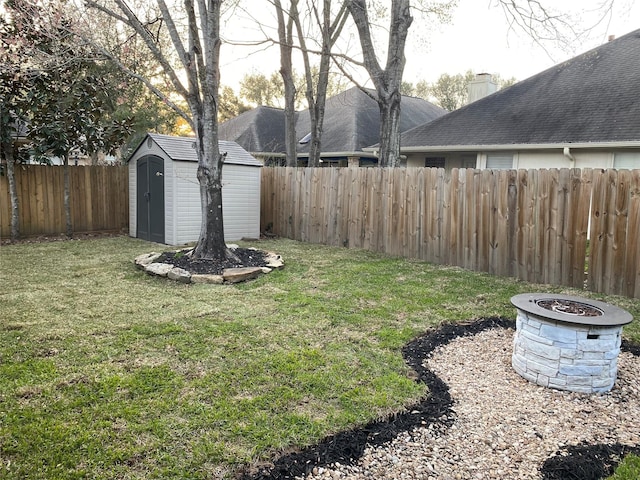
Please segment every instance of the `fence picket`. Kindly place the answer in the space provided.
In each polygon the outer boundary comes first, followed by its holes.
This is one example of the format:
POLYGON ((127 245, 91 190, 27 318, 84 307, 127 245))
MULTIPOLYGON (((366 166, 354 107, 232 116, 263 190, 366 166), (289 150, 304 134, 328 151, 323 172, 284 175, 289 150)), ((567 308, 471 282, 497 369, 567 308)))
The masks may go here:
MULTIPOLYGON (((128 224, 128 168, 121 166, 116 167, 96 166, 69 166, 71 219, 74 232, 113 231, 125 229, 128 224)), ((21 236, 27 236, 64 233, 66 229, 66 221, 64 209, 64 166, 18 165, 15 169, 16 187, 20 211, 19 216, 21 236)), ((0 176, 0 237, 5 238, 10 236, 11 213, 8 186, 8 178, 0 176)))
POLYGON ((272 223, 274 232, 311 242, 362 248, 519 278, 531 282, 565 285, 581 288, 584 284, 589 221, 591 226, 588 287, 595 291, 640 297, 640 276, 637 266, 640 256, 640 171, 624 172, 568 169, 500 171, 456 169, 446 173, 443 169, 367 169, 347 168, 307 170, 275 167, 263 171, 263 197, 270 207, 263 206, 263 225, 272 223))

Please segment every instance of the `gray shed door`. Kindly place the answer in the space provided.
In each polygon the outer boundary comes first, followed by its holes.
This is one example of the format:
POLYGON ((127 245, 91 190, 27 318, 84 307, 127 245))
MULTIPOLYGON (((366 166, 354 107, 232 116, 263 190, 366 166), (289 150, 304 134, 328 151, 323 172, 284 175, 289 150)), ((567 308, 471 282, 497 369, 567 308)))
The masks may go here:
POLYGON ((137 237, 150 241, 160 243, 164 243, 165 239, 164 233, 164 164, 162 159, 156 156, 148 155, 139 159, 137 165, 137 237))

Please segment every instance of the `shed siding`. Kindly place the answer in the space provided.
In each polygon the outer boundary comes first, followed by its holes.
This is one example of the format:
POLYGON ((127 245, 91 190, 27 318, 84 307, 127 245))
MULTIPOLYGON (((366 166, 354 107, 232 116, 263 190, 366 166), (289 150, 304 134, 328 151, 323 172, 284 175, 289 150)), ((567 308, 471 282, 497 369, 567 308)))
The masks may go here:
POLYGON ((201 209, 199 185, 197 178, 197 164, 192 162, 172 162, 174 166, 173 179, 179 200, 176 204, 174 225, 175 231, 174 246, 197 241, 200 232, 201 220, 201 209))
MULTIPOLYGON (((260 184, 260 168, 228 164, 223 167, 222 181, 223 185, 223 217, 225 229, 225 241, 239 240, 244 237, 253 238, 259 238, 260 184)), ((200 233, 201 217, 201 207, 199 189, 196 173, 197 165, 190 162, 172 162, 174 166, 174 179, 180 200, 176 210, 176 218, 174 224, 177 229, 173 244, 178 245, 197 241, 200 233)))
POLYGON ((165 243, 172 245, 175 244, 175 216, 176 195, 177 191, 175 183, 173 180, 174 176, 174 162, 166 158, 166 154, 163 153, 159 155, 163 160, 164 166, 164 186, 165 190, 164 199, 165 225, 165 243))
POLYGON ((129 235, 135 238, 137 235, 137 213, 136 209, 137 201, 137 192, 136 188, 137 184, 137 158, 135 161, 131 161, 128 166, 129 170, 129 235))
MULTIPOLYGON (((129 215, 130 223, 129 234, 133 237, 137 236, 136 227, 136 183, 137 160, 147 155, 156 155, 164 160, 164 175, 165 243, 171 245, 181 245, 197 241, 200 234, 201 214, 199 183, 197 179, 197 162, 174 160, 170 159, 165 151, 154 140, 149 147, 146 139, 132 155, 129 163, 130 211, 129 215)), ((224 149, 230 153, 223 169, 223 209, 225 228, 225 241, 232 241, 244 238, 259 238, 260 214, 260 170, 262 165, 233 142, 225 142, 224 149)), ((185 152, 191 154, 191 148, 185 152)), ((160 138, 166 143, 168 139, 160 138)))
POLYGON ((260 212, 260 168, 235 165, 226 165, 223 169, 223 214, 225 229, 225 240, 238 240, 244 238, 259 238, 260 212))

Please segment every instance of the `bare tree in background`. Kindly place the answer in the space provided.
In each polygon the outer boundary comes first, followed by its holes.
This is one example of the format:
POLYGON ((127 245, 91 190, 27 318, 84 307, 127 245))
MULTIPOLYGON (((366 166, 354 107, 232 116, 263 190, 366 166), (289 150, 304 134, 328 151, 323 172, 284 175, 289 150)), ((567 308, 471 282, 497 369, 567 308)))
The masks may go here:
POLYGON ((275 7, 278 23, 278 40, 280 51, 280 72, 284 85, 285 109, 284 108, 285 122, 285 141, 286 165, 291 167, 297 165, 297 139, 295 125, 295 116, 296 89, 293 71, 293 62, 292 58, 293 50, 293 41, 294 19, 298 17, 298 0, 290 0, 286 16, 280 0, 274 0, 273 3, 275 7))
POLYGON ((342 30, 348 16, 345 2, 341 2, 337 13, 333 16, 331 0, 323 0, 320 7, 319 2, 308 1, 301 12, 299 0, 289 0, 288 5, 278 0, 271 0, 275 7, 278 26, 278 39, 270 39, 279 45, 281 62, 280 74, 284 83, 285 101, 285 138, 287 166, 297 165, 297 135, 295 129, 295 102, 297 95, 296 81, 293 69, 292 55, 294 51, 299 51, 303 59, 305 94, 309 111, 311 128, 308 166, 315 167, 319 165, 326 98, 330 83, 331 51, 342 30), (313 65, 312 56, 319 56, 319 66, 313 65), (308 45, 308 39, 313 39, 317 46, 308 45), (298 35, 294 36, 293 26, 298 35), (304 24, 311 26, 305 30, 304 24))
POLYGON ((318 10, 317 2, 307 2, 308 10, 320 30, 319 49, 318 54, 321 60, 315 77, 310 59, 311 50, 307 47, 302 23, 299 14, 295 19, 304 65, 306 84, 306 96, 309 110, 311 130, 308 163, 308 167, 316 167, 320 165, 321 143, 327 94, 330 78, 331 55, 333 47, 338 39, 346 22, 348 15, 346 4, 342 3, 336 15, 332 18, 332 0, 323 0, 322 9, 318 10))
MULTIPOLYGON (((556 45, 563 49, 570 49, 575 42, 585 38, 600 25, 608 23, 614 14, 614 8, 617 4, 615 0, 603 0, 587 12, 587 19, 581 16, 574 17, 568 7, 561 2, 555 2, 540 0, 498 0, 496 5, 501 8, 507 22, 512 30, 521 32, 529 37, 548 54, 547 45, 552 44, 556 45)), ((585 5, 580 5, 582 9, 585 5)))

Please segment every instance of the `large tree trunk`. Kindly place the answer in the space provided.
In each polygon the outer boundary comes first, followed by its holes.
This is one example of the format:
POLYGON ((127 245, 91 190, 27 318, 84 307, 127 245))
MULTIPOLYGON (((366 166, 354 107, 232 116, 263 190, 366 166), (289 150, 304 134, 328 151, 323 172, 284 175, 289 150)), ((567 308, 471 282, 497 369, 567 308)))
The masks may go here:
POLYGON ((15 241, 19 239, 20 235, 19 222, 19 201, 17 193, 17 188, 15 176, 15 158, 12 145, 2 145, 5 158, 7 165, 7 175, 9 187, 9 191, 11 206, 11 222, 10 235, 11 241, 15 241))
POLYGON ((379 156, 379 167, 395 167, 400 165, 400 120, 401 94, 397 90, 388 96, 378 93, 378 101, 380 113, 380 151, 386 153, 379 156))
POLYGON ((381 67, 377 59, 371 33, 366 0, 351 0, 346 3, 358 30, 365 67, 376 89, 376 97, 381 113, 381 132, 379 156, 379 167, 396 166, 400 164, 400 132, 399 125, 400 103, 400 89, 405 62, 404 52, 408 30, 412 23, 413 19, 410 14, 410 0, 392 0, 391 5, 388 49, 385 70, 381 67))
POLYGON ((209 128, 204 128, 202 134, 197 136, 196 144, 199 152, 199 164, 197 172, 200 189, 202 215, 200 236, 194 252, 195 258, 212 259, 222 259, 226 257, 228 252, 224 239, 224 228, 222 202, 222 171, 224 158, 220 152, 217 138, 209 124, 209 128))

